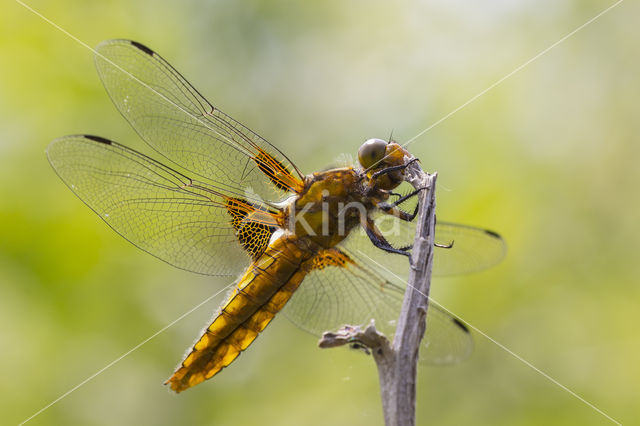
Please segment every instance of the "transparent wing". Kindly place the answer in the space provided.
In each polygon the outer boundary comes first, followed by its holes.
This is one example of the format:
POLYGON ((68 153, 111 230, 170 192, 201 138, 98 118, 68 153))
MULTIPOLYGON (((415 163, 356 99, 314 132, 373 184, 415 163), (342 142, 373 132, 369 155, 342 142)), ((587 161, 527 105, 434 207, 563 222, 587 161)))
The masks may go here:
POLYGON ((107 91, 117 108, 142 138, 160 153, 175 163, 199 176, 238 193, 254 194, 251 198, 272 201, 280 199, 284 191, 299 189, 301 175, 283 153, 252 131, 214 107, 167 62, 161 56, 139 43, 127 40, 111 40, 101 43, 96 49, 95 63, 99 74, 107 91))
POLYGON ((48 147, 47 156, 56 172, 69 188, 111 227, 133 244, 172 265, 198 273, 217 275, 235 275, 249 263, 249 257, 242 249, 235 235, 222 195, 215 187, 192 179, 142 154, 106 139, 87 135, 76 135, 55 139, 48 147))
MULTIPOLYGON (((345 251, 346 255, 354 261, 343 266, 332 266, 312 271, 304 280, 284 310, 285 315, 293 322, 305 330, 319 336, 325 331, 334 331, 346 324, 353 325, 365 325, 372 319, 376 319, 376 327, 392 338, 407 282, 403 284, 390 274, 365 259, 345 251)), ((427 328, 421 351, 421 361, 432 364, 444 364, 458 362, 469 356, 473 347, 472 337, 465 326, 459 320, 432 303, 427 310, 427 328)))
POLYGON ((436 232, 435 239, 438 244, 447 245, 453 244, 451 248, 443 248, 437 247, 434 256, 434 275, 447 275, 471 273, 490 268, 500 262, 506 254, 506 245, 501 236, 492 231, 466 225, 444 222, 436 222, 436 232))
MULTIPOLYGON (((435 240, 437 244, 444 245, 453 244, 451 248, 436 247, 434 255, 433 275, 438 276, 472 273, 492 267, 501 261, 506 253, 506 245, 503 239, 495 232, 466 225, 437 221, 435 240)), ((408 260, 402 255, 392 255, 374 246, 368 238, 364 230, 358 227, 340 245, 351 252, 360 252, 390 269, 396 274, 406 280, 408 271, 408 260)), ((386 214, 380 213, 374 216, 376 225, 388 241, 395 247, 404 247, 412 245, 415 235, 415 222, 407 222, 386 214)))

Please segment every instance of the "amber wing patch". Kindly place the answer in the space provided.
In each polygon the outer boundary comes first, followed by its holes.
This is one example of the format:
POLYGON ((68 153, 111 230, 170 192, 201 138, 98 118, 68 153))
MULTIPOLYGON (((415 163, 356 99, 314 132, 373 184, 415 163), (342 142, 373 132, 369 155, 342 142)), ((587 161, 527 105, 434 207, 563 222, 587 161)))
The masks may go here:
POLYGON ((272 234, 274 233, 278 226, 279 218, 280 213, 271 211, 251 203, 246 200, 239 198, 225 197, 225 206, 231 218, 231 224, 235 230, 237 238, 244 250, 246 250, 253 260, 257 260, 267 247, 272 234))
POLYGON ((291 191, 299 193, 304 189, 304 182, 292 174, 290 170, 280 161, 259 147, 255 147, 258 149, 258 153, 252 158, 259 168, 269 179, 274 186, 279 189, 285 191, 291 191))
POLYGON ((312 264, 312 269, 321 270, 329 266, 344 267, 350 264, 354 264, 354 261, 346 254, 340 250, 336 248, 332 248, 320 251, 313 259, 312 264))

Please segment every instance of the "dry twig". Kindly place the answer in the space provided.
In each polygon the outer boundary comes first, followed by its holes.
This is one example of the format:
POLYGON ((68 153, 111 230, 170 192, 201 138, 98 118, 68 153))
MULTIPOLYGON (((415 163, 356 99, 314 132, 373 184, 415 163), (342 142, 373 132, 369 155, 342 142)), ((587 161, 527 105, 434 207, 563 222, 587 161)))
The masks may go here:
POLYGON ((371 350, 378 369, 385 422, 386 426, 411 426, 415 424, 415 411, 417 366, 420 344, 426 329, 426 316, 432 267, 435 226, 435 185, 437 174, 427 175, 415 161, 407 169, 406 180, 416 188, 427 188, 420 192, 416 232, 412 252, 411 270, 392 345, 384 335, 376 330, 373 320, 364 330, 356 326, 345 326, 336 332, 325 332, 319 344, 322 348, 350 345, 371 350))

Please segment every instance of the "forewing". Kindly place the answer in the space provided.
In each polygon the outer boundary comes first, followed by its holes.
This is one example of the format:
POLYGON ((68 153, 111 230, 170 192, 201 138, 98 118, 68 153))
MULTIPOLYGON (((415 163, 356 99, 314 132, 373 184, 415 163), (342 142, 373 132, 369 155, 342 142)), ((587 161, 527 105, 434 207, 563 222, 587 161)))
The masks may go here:
MULTIPOLYGON (((448 245, 453 244, 451 248, 435 247, 433 266, 433 276, 443 276, 476 272, 492 267, 502 260, 506 252, 506 245, 503 239, 494 232, 480 228, 453 223, 436 221, 436 229, 435 242, 440 245, 448 245)), ((378 263, 383 265, 404 279, 408 278, 408 260, 405 256, 393 255, 374 246, 368 238, 364 230, 359 228, 352 231, 350 235, 342 242, 341 246, 352 252, 360 252, 378 263)), ((376 225, 384 236, 394 247, 399 248, 412 246, 415 235, 415 220, 411 222, 404 221, 387 214, 379 213, 374 216, 376 225)))
POLYGON ((167 62, 161 56, 139 43, 127 40, 110 40, 102 43, 96 48, 95 62, 99 74, 107 91, 117 108, 143 139, 159 152, 177 164, 202 178, 208 179, 237 193, 246 193, 249 199, 279 200, 284 192, 302 190, 302 181, 293 164, 276 148, 252 131, 214 107, 167 62))
POLYGON ((142 154, 109 140, 95 136, 78 135, 63 137, 53 141, 48 147, 47 156, 56 172, 72 191, 102 218, 113 229, 136 246, 177 267, 199 273, 217 275, 237 275, 250 260, 236 237, 228 207, 227 197, 212 186, 192 179, 142 154))
MULTIPOLYGON (((284 310, 286 316, 303 329, 319 336, 325 331, 335 331, 344 325, 365 325, 372 319, 376 319, 376 327, 392 339, 396 321, 399 315, 406 282, 404 284, 366 259, 345 251, 341 253, 350 260, 341 265, 329 264, 321 268, 313 269, 304 280, 284 310)), ((436 305, 431 304, 427 311, 427 328, 421 351, 421 361, 432 364, 455 363, 467 357, 471 352, 473 345, 472 339, 466 327, 458 320, 436 305)))

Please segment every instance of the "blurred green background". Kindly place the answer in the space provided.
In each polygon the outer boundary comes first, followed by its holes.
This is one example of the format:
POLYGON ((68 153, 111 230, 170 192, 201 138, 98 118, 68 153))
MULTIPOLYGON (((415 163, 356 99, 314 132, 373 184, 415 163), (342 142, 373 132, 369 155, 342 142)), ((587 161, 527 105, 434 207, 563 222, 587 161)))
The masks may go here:
MULTIPOLYGON (((640 343, 637 328, 640 317, 639 136, 640 5, 630 1, 623 3, 409 145, 426 169, 439 172, 438 218, 492 228, 508 239, 509 253, 502 265, 477 275, 433 281, 432 296, 443 305, 624 424, 639 424, 640 343)), ((405 142, 614 2, 597 1, 445 1, 411 2, 355 1, 293 2, 280 1, 48 2, 39 0, 28 3, 91 47, 105 39, 122 37, 137 40, 160 52, 215 104, 286 151, 306 173, 333 163, 340 153, 354 154, 364 138, 393 136, 405 142)), ((0 6, 0 375, 0 424, 18 424, 229 283, 177 270, 133 247, 107 227, 64 186, 47 163, 44 152, 49 141, 64 134, 87 133, 105 136, 150 153, 110 102, 93 67, 91 52, 17 3, 7 1, 0 6)), ((374 361, 350 350, 317 350, 316 340, 280 317, 233 365, 216 378, 176 397, 161 385, 221 302, 217 297, 31 420, 31 425, 236 424, 313 425, 383 424, 374 361)), ((471 360, 451 368, 422 368, 419 378, 418 424, 461 425, 608 424, 607 419, 476 332, 476 348, 471 360)))

